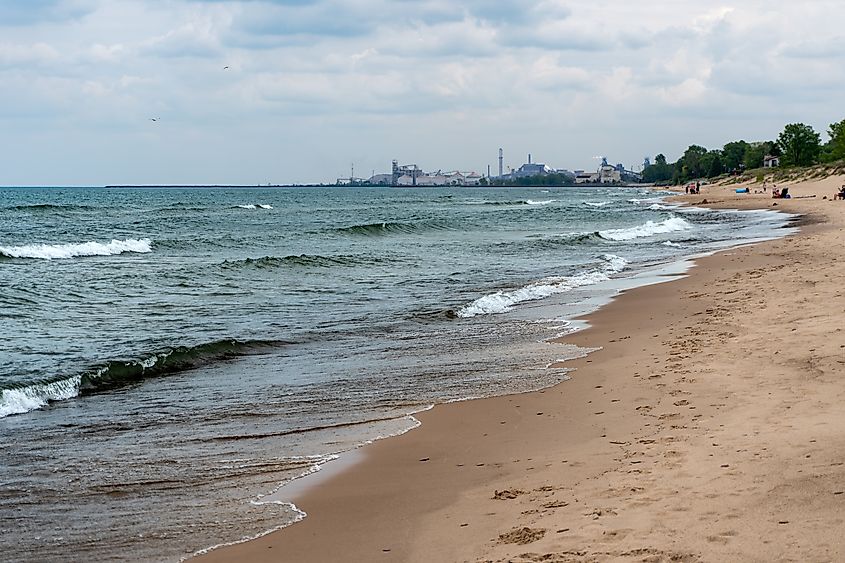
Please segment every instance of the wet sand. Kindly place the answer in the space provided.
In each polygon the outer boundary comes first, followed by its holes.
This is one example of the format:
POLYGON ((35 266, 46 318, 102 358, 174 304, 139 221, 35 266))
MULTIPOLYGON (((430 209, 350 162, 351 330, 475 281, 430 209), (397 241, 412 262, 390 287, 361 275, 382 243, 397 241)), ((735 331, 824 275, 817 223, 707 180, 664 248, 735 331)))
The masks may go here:
POLYGON ((604 348, 565 366, 576 368, 571 380, 542 392, 442 405, 420 415, 420 429, 363 448, 362 460, 293 499, 309 516, 302 522, 254 541, 219 549, 197 559, 204 561, 629 561, 829 561, 845 559, 845 412, 845 333, 845 259, 845 202, 827 200, 845 180, 842 176, 789 187, 794 196, 817 194, 817 198, 772 201, 767 194, 734 195, 734 187, 705 187, 698 196, 681 196, 685 201, 734 208, 775 208, 804 215, 801 233, 788 238, 730 250, 699 260, 687 277, 674 282, 631 289, 588 318, 591 327, 564 339, 578 345, 604 348))

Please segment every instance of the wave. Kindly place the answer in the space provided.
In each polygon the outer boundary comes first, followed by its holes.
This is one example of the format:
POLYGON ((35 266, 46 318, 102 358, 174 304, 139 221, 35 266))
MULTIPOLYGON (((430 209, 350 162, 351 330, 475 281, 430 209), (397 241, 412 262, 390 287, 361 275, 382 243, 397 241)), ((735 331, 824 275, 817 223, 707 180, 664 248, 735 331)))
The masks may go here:
POLYGON ((528 201, 524 200, 495 201, 483 200, 478 201, 469 201, 465 203, 468 205, 476 205, 499 206, 513 206, 528 205, 528 201))
POLYGON ((425 222, 387 222, 363 224, 337 228, 333 231, 341 234, 361 236, 382 236, 394 234, 417 234, 430 231, 446 231, 454 229, 446 223, 433 221, 425 222))
POLYGON ((228 339, 192 346, 184 346, 173 348, 136 360, 112 360, 81 374, 26 384, 8 386, 0 390, 0 418, 15 414, 20 414, 43 407, 52 402, 102 392, 136 383, 146 379, 167 375, 242 356, 260 354, 291 343, 282 341, 241 341, 228 339))
POLYGON ((613 202, 607 201, 602 201, 600 202, 584 202, 584 205, 591 207, 598 208, 604 207, 611 204, 613 202))
POLYGON ((59 211, 84 211, 98 208, 93 206, 74 204, 48 204, 25 204, 6 207, 7 210, 36 212, 59 211))
POLYGON ((629 264, 625 259, 615 255, 607 254, 602 257, 604 263, 600 269, 584 272, 573 276, 548 278, 543 280, 512 291, 501 291, 482 297, 463 307, 457 313, 458 317, 469 318, 481 315, 503 313, 511 310, 515 305, 525 302, 543 299, 555 294, 564 293, 579 287, 596 284, 610 279, 610 275, 621 271, 629 264))
POLYGON ((574 232, 568 233, 549 235, 533 235, 528 237, 524 240, 497 242, 492 244, 495 248, 525 251, 529 251, 541 249, 557 249, 563 247, 569 247, 578 245, 607 243, 597 232, 574 232))
POLYGON ((273 209, 272 205, 266 204, 244 204, 240 205, 233 206, 236 208, 245 209, 252 209, 250 210, 259 209, 273 209))
POLYGON ((656 211, 672 210, 673 211, 679 207, 676 205, 671 205, 655 203, 646 208, 647 210, 656 211))
POLYGON ((495 201, 484 200, 478 201, 472 201, 464 202, 468 205, 506 206, 524 206, 547 205, 556 201, 558 201, 553 199, 549 200, 535 200, 528 199, 524 200, 517 200, 495 201))
POLYGON ((638 199, 639 198, 628 199, 627 202, 637 205, 655 204, 655 203, 659 204, 665 201, 663 197, 650 197, 646 198, 638 199))
POLYGON ((327 256, 319 255, 299 254, 301 255, 290 255, 282 257, 266 256, 258 258, 248 258, 240 260, 224 261, 222 266, 229 269, 246 268, 266 269, 284 267, 310 267, 319 268, 342 267, 350 267, 364 265, 375 265, 386 262, 386 260, 373 257, 350 255, 327 256))
POLYGON ((17 414, 21 414, 44 407, 50 402, 65 400, 78 396, 81 376, 76 376, 69 378, 52 382, 35 384, 18 388, 0 390, 0 418, 17 414))
POLYGON ((152 251, 151 239, 139 239, 113 240, 109 243, 88 242, 82 243, 54 244, 38 244, 9 247, 0 246, 0 257, 16 258, 43 259, 47 260, 58 259, 67 259, 77 257, 118 255, 125 252, 140 253, 148 253, 152 251))
POLYGON ((644 224, 638 226, 620 229, 614 229, 599 231, 598 235, 604 239, 616 241, 626 241, 666 233, 688 230, 694 228, 691 224, 685 220, 679 217, 673 217, 660 222, 648 221, 644 224))

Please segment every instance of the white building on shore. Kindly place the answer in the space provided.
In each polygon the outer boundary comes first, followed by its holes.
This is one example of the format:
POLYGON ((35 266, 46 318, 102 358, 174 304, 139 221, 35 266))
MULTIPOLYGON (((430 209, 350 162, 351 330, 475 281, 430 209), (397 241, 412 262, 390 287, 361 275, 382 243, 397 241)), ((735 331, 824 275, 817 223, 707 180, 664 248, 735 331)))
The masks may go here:
POLYGON ((399 176, 396 181, 396 185, 405 187, 418 186, 474 186, 479 185, 483 177, 479 174, 475 172, 465 172, 459 171, 445 172, 440 171, 433 173, 425 173, 421 172, 415 175, 407 174, 399 176))

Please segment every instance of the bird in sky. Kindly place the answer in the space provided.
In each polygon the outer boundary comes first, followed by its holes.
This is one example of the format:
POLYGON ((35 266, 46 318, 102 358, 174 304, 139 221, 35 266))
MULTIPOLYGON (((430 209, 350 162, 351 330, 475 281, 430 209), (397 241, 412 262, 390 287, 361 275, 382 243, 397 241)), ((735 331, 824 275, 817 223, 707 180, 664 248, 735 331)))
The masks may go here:
POLYGON ((228 66, 224 66, 223 69, 224 70, 231 68, 227 65, 228 66))
POLYGON ((150 118, 150 121, 156 122, 159 121, 160 118, 150 118))

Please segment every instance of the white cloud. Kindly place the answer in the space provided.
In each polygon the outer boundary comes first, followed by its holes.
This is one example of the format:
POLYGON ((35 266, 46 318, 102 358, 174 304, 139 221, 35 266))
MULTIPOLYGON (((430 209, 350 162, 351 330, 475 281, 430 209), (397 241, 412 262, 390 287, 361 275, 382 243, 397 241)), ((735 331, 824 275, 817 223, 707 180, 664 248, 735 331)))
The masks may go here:
POLYGON ((31 3, 0 3, 0 26, 6 23, 0 43, 0 111, 9 121, 0 148, 24 165, 10 183, 83 183, 201 181, 322 181, 344 174, 351 159, 365 168, 385 169, 393 157, 415 161, 427 168, 486 168, 502 145, 509 159, 530 151, 557 167, 590 168, 595 153, 630 164, 658 151, 674 159, 691 142, 716 147, 733 138, 774 138, 786 122, 800 120, 822 129, 842 117, 840 89, 845 77, 840 24, 845 8, 836 0, 819 0, 806 4, 755 1, 714 5, 686 0, 625 3, 600 0, 587 4, 560 0, 363 0, 353 3, 337 0, 261 1, 35 0, 31 3), (113 166, 97 155, 111 154, 122 142, 138 155, 113 166), (227 166, 209 165, 209 153, 241 154, 227 166), (25 149, 46 144, 54 166, 43 166, 43 154, 25 149), (59 146, 70 144, 80 149, 72 158, 59 146), (159 128, 150 129, 151 116, 163 118, 159 128), (163 158, 160 167, 147 165, 153 157, 163 158))
POLYGON ((47 65, 59 61, 60 55, 57 49, 45 42, 39 42, 32 44, 7 44, 0 43, 0 68, 4 67, 37 66, 47 65))

